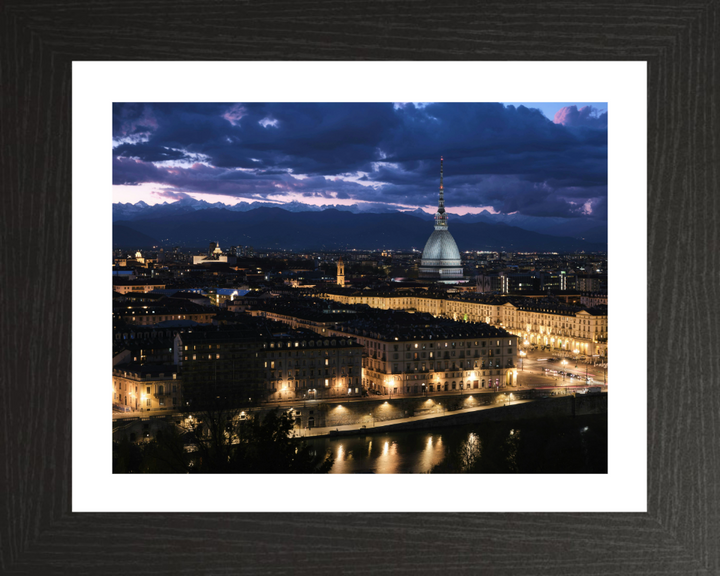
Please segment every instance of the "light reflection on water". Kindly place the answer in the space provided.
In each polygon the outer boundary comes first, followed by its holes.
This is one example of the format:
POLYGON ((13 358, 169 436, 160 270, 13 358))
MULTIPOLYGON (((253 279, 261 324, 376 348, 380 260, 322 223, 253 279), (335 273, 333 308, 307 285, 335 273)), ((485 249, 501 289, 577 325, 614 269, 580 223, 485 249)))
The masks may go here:
POLYGON ((389 440, 384 442, 381 456, 377 459, 376 470, 377 473, 390 474, 398 472, 398 447, 396 442, 390 442, 389 440))
POLYGON ((428 435, 426 447, 422 452, 420 462, 420 469, 416 471, 421 473, 429 471, 434 466, 440 463, 443 459, 445 455, 445 451, 442 440, 442 436, 438 435, 436 436, 428 435))
POLYGON ((391 435, 380 435, 339 439, 318 439, 310 441, 321 452, 327 450, 334 452, 335 460, 331 473, 338 474, 372 472, 382 474, 409 473, 426 473, 445 458, 445 447, 442 436, 436 433, 422 433, 422 444, 418 445, 412 433, 399 433, 391 435))
POLYGON ((513 424, 490 423, 480 428, 472 426, 400 432, 338 438, 315 438, 307 441, 319 455, 330 451, 336 459, 330 473, 340 474, 359 473, 395 474, 400 473, 426 473, 440 464, 436 472, 473 471, 478 463, 488 471, 507 472, 553 472, 553 465, 558 471, 606 473, 607 445, 607 424, 600 425, 592 443, 588 439, 595 429, 579 418, 557 422, 552 430, 547 430, 545 424, 513 424), (501 469, 488 467, 487 463, 500 465, 501 469), (524 444, 524 452, 520 453, 524 444))

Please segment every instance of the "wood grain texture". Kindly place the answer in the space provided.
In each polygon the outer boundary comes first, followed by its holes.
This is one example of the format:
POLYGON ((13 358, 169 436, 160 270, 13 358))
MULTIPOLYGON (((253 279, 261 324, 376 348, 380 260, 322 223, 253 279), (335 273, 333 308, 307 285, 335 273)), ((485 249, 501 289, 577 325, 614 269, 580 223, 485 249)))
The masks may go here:
POLYGON ((720 185, 720 61, 718 1, 565 2, 448 2, 441 7, 427 1, 331 2, 303 0, 275 2, 86 0, 47 2, 4 2, 0 14, 0 187, 4 201, 0 216, 0 332, 3 342, 0 364, 0 574, 370 574, 659 575, 720 574, 720 355, 717 350, 720 311, 718 214, 720 185), (353 60, 648 60, 649 81, 648 215, 649 509, 648 514, 196 514, 70 514, 71 323, 71 61, 72 60, 353 60))

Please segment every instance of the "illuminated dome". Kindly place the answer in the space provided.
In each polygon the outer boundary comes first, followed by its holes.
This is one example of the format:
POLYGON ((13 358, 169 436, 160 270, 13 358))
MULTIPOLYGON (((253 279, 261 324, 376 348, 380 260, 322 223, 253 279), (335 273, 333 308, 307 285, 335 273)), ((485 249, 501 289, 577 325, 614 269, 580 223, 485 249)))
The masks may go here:
POLYGON ((419 273, 420 278, 444 280, 455 280, 463 278, 463 269, 460 254, 454 239, 450 233, 448 227, 447 216, 444 206, 443 171, 443 160, 441 157, 441 178, 438 211, 435 215, 435 229, 428 240, 423 251, 419 273))
POLYGON ((461 266, 461 258, 456 244, 448 229, 442 230, 436 230, 431 235, 427 242, 423 251, 421 266, 461 266))

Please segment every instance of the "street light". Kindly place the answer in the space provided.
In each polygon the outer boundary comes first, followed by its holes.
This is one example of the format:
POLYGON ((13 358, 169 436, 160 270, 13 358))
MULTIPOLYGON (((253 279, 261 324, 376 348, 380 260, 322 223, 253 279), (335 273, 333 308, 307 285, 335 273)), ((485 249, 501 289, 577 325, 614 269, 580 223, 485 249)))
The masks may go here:
POLYGON ((566 376, 566 366, 568 363, 564 358, 561 362, 561 363, 563 367, 563 381, 565 380, 566 376))

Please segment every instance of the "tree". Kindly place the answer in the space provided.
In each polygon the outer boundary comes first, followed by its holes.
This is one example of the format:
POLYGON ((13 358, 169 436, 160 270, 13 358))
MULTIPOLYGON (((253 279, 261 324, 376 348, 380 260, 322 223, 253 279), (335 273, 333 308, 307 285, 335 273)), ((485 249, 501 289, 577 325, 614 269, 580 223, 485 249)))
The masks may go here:
POLYGON ((334 458, 331 453, 318 454, 303 440, 296 438, 293 432, 294 420, 289 414, 275 410, 266 414, 263 419, 259 416, 242 419, 240 411, 220 408, 206 410, 187 419, 185 424, 169 427, 158 432, 156 438, 140 445, 131 443, 127 438, 113 444, 113 472, 170 473, 328 473, 333 466, 334 458))
POLYGON ((240 421, 238 429, 238 443, 231 462, 231 466, 235 472, 254 473, 328 473, 334 464, 334 456, 329 452, 321 456, 314 453, 305 441, 298 440, 293 434, 294 420, 288 413, 275 410, 266 414, 262 421, 258 418, 247 421, 240 421))
POLYGON ((132 435, 129 439, 126 434, 120 441, 113 442, 113 473, 184 473, 188 471, 190 459, 185 449, 181 429, 170 423, 165 428, 158 430, 154 440, 135 442, 132 435))
POLYGON ((434 466, 429 473, 467 473, 474 472, 478 466, 482 452, 482 444, 478 435, 474 433, 470 433, 465 441, 464 440, 455 451, 450 452, 442 462, 434 466))
POLYGON ((144 457, 143 450, 143 446, 131 441, 126 435, 119 441, 113 442, 113 473, 138 473, 142 471, 142 466, 144 457))

